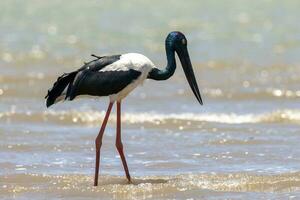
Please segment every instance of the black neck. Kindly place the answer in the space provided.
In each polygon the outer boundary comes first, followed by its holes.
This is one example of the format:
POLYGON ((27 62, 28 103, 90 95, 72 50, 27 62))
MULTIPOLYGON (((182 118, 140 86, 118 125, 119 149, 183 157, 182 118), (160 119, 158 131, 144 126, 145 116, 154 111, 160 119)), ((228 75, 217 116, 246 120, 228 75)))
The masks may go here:
POLYGON ((172 44, 168 41, 166 41, 165 48, 166 48, 167 64, 166 68, 161 70, 157 68, 153 68, 149 73, 148 75, 148 79, 161 80, 166 80, 171 77, 174 73, 176 68, 175 51, 172 44))

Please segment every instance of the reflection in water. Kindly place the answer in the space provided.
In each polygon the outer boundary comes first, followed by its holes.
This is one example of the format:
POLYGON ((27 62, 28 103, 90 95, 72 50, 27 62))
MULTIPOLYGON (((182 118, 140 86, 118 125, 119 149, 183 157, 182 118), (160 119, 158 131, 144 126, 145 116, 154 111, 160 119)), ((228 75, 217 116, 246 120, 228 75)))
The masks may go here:
POLYGON ((88 198, 98 196, 116 199, 120 198, 129 199, 143 199, 163 197, 179 197, 187 194, 192 195, 202 195, 205 197, 209 197, 212 191, 219 192, 226 192, 234 197, 234 192, 273 192, 292 193, 298 190, 300 186, 300 175, 297 173, 289 173, 278 175, 257 175, 244 173, 224 174, 214 174, 190 174, 159 178, 157 177, 146 177, 133 179, 133 184, 129 184, 122 177, 106 176, 100 176, 100 181, 98 187, 91 186, 92 180, 91 176, 81 175, 65 175, 61 176, 47 175, 27 174, 11 175, 0 178, 6 181, 2 188, 5 192, 11 195, 17 195, 24 194, 27 198, 32 193, 42 195, 48 192, 51 197, 62 194, 69 198, 79 196, 88 198), (20 185, 13 184, 18 181, 20 185), (30 184, 27 183, 29 180, 30 184))

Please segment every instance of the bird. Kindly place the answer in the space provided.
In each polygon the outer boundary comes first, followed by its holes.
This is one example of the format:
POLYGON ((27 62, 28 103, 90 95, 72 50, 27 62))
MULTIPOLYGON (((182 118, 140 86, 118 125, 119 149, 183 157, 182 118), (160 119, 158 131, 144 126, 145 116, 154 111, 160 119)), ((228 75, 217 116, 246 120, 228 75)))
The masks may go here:
POLYGON ((96 58, 89 62, 85 62, 83 66, 77 70, 61 75, 49 90, 45 97, 46 101, 46 106, 49 107, 58 102, 67 100, 71 101, 81 95, 86 95, 102 97, 109 97, 109 102, 107 110, 100 129, 95 141, 96 156, 95 161, 95 167, 94 186, 98 186, 98 181, 100 162, 100 149, 102 145, 102 140, 106 125, 114 103, 116 102, 117 106, 117 115, 116 138, 115 145, 119 153, 128 182, 131 183, 131 178, 124 153, 121 135, 121 102, 126 96, 138 86, 142 84, 147 79, 151 79, 157 81, 167 80, 174 74, 176 67, 176 63, 175 52, 180 61, 187 80, 195 97, 202 106, 203 104, 187 48, 187 40, 184 34, 178 31, 172 31, 167 36, 165 40, 165 46, 167 61, 167 66, 162 69, 155 66, 151 60, 142 54, 134 53, 130 53, 115 55, 98 56, 91 54, 96 58))

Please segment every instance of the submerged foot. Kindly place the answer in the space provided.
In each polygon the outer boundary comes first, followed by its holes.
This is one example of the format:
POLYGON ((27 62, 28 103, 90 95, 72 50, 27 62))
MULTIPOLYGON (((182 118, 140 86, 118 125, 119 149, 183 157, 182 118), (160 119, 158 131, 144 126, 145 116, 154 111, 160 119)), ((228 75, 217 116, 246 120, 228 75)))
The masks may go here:
POLYGON ((132 184, 133 183, 130 176, 127 176, 127 178, 128 184, 132 184))

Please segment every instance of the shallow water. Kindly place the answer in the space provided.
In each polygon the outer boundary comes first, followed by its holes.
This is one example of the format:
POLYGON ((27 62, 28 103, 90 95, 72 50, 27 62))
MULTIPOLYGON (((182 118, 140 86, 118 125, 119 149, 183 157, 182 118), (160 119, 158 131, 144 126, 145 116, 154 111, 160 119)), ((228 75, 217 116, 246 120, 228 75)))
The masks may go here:
POLYGON ((59 0, 48 2, 30 0, 25 2, 15 1, 0 1, 0 32, 0 199, 9 199, 154 199, 300 199, 300 152, 299 148, 300 134, 300 87, 300 54, 299 2, 295 0, 287 1, 247 1, 231 0, 224 2, 207 0, 182 2, 140 1, 91 1, 85 4, 78 0, 68 3, 59 0), (122 126, 124 147, 131 174, 133 178, 133 184, 127 184, 118 154, 114 146, 116 117, 114 109, 105 133, 101 155, 100 183, 98 187, 93 187, 94 157, 94 140, 103 119, 108 100, 81 98, 71 102, 59 103, 49 109, 45 108, 44 95, 59 75, 80 67, 84 61, 90 60, 89 54, 94 53, 99 55, 113 53, 138 52, 146 55, 158 66, 163 67, 165 63, 164 40, 167 33, 173 30, 180 30, 187 34, 190 55, 204 102, 204 107, 198 104, 187 83, 179 65, 173 78, 163 82, 147 81, 123 101, 122 126))

